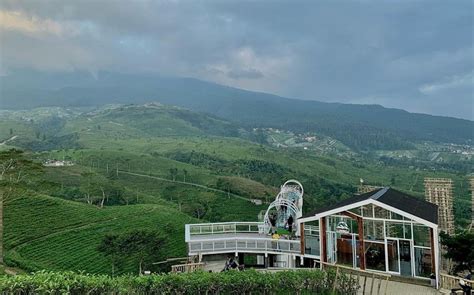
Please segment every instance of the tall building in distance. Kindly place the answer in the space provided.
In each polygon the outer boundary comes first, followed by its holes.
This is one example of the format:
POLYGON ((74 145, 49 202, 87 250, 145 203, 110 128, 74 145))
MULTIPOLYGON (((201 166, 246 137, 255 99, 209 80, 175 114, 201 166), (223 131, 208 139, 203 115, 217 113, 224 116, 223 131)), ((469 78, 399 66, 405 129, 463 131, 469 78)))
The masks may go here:
POLYGON ((454 225, 453 202, 453 183, 451 179, 447 178, 424 178, 425 192, 425 196, 426 200, 439 206, 438 213, 438 224, 440 231, 444 231, 450 235, 454 235, 454 225))

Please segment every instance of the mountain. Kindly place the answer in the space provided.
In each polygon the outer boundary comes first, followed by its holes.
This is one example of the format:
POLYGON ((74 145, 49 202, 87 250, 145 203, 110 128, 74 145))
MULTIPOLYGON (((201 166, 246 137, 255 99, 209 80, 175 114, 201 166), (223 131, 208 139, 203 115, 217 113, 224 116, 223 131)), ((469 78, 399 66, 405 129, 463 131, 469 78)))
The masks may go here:
POLYGON ((413 142, 427 141, 462 144, 472 144, 474 137, 474 121, 445 117, 411 113, 402 110, 385 108, 378 105, 358 105, 291 99, 264 93, 253 92, 224 86, 189 78, 171 78, 148 74, 124 74, 101 72, 95 77, 87 73, 79 72, 49 74, 27 71, 18 71, 0 78, 1 92, 1 109, 17 109, 44 106, 94 106, 112 103, 143 103, 155 100, 165 104, 180 106, 196 111, 208 113, 238 123, 247 128, 256 127, 272 127, 301 133, 314 132, 332 137, 357 150, 386 149, 410 149, 413 142))

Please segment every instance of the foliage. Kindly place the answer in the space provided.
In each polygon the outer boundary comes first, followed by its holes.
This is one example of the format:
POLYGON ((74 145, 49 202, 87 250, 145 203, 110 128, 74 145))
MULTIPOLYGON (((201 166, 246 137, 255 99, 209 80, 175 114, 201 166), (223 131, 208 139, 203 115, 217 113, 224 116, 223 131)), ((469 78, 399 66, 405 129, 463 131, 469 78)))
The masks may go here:
POLYGON ((138 274, 142 274, 144 263, 148 262, 148 263, 156 261, 161 257, 162 249, 165 239, 155 232, 140 230, 135 230, 131 232, 118 235, 106 235, 97 249, 102 252, 111 259, 112 267, 112 272, 117 259, 118 258, 130 257, 138 260, 139 270, 138 274))
MULTIPOLYGON (((112 206, 101 209, 90 205, 36 194, 27 190, 22 190, 5 205, 5 260, 8 265, 16 266, 29 271, 35 271, 43 269, 54 270, 81 270, 93 273, 111 273, 111 260, 97 249, 106 235, 119 235, 136 230, 154 230, 161 236, 166 236, 166 246, 158 252, 159 256, 155 261, 159 261, 169 257, 182 257, 187 254, 184 241, 184 224, 197 222, 170 205, 145 204, 124 206, 112 206)), ((138 264, 137 258, 125 256, 120 258, 120 264, 116 265, 115 274, 137 272, 138 264)))
POLYGON ((464 270, 468 270, 472 272, 474 269, 474 232, 467 231, 453 236, 450 236, 445 233, 440 234, 441 239, 441 243, 446 247, 446 252, 444 256, 453 260, 456 264, 453 270, 453 273, 457 273, 464 270))
POLYGON ((359 286, 356 280, 340 273, 337 281, 334 280, 335 276, 334 272, 326 272, 314 270, 285 271, 274 273, 249 270, 244 272, 233 271, 221 273, 212 273, 198 272, 183 274, 168 274, 144 276, 128 276, 110 277, 106 275, 92 275, 80 273, 67 272, 59 273, 42 271, 29 275, 21 275, 10 277, 6 276, 0 277, 0 293, 27 294, 130 294, 241 294, 355 294, 359 286))

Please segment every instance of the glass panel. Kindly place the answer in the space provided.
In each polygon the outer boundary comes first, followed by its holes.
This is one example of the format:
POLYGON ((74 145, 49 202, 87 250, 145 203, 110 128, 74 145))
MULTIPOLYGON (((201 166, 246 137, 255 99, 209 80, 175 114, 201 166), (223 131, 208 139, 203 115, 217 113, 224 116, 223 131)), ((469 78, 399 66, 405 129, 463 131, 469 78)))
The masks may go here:
POLYGON ((411 241, 412 237, 411 228, 411 224, 407 223, 405 223, 404 226, 404 238, 406 239, 410 239, 411 241))
POLYGON ((364 220, 363 225, 364 223, 364 239, 367 240, 373 240, 384 241, 383 222, 383 221, 368 220, 364 220))
POLYGON ((366 264, 366 268, 374 270, 385 271, 385 254, 384 245, 383 243, 379 243, 369 242, 365 241, 365 247, 366 255, 365 253, 366 264))
POLYGON ((411 261, 411 252, 410 241, 404 240, 399 240, 400 264, 400 274, 404 276, 412 276, 411 261))
POLYGON ((376 206, 374 206, 374 210, 375 218, 379 218, 388 219, 390 218, 389 213, 389 211, 380 207, 376 206))
POLYGON ((392 212, 391 213, 391 219, 399 220, 403 220, 403 216, 400 215, 396 213, 392 212))
POLYGON ((320 241, 319 236, 305 236, 305 254, 312 255, 320 255, 320 241))
POLYGON ((359 206, 358 208, 354 208, 349 210, 351 212, 358 215, 361 215, 361 209, 359 206))
POLYGON ((388 238, 387 242, 388 260, 389 271, 395 272, 399 273, 399 256, 398 241, 396 240, 389 240, 388 238))
POLYGON ((415 276, 425 277, 429 277, 432 271, 431 249, 426 249, 414 247, 415 255, 414 254, 415 262, 415 276))
POLYGON ((372 204, 369 205, 360 207, 362 208, 362 213, 364 217, 373 217, 372 204))
POLYGON ((404 228, 403 223, 390 222, 386 222, 386 233, 387 237, 402 238, 404 238, 404 228))
POLYGON ((337 240, 337 263, 352 267, 353 267, 353 256, 352 247, 353 249, 352 241, 352 237, 343 236, 337 240))
POLYGON ((413 233, 414 245, 416 246, 420 246, 431 247, 430 242, 430 231, 429 227, 424 226, 420 225, 414 225, 413 228, 413 233))
POLYGON ((327 235, 327 259, 329 263, 335 263, 336 261, 336 250, 337 234, 334 232, 329 232, 328 230, 327 235))

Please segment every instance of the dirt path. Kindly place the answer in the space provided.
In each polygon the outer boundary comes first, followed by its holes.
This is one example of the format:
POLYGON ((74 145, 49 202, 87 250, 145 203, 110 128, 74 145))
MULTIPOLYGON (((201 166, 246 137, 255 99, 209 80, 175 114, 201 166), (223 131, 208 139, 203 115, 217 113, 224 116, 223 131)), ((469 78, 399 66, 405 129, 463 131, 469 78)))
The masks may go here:
POLYGON ((160 177, 147 175, 146 174, 142 174, 120 170, 117 172, 121 173, 140 177, 144 177, 158 180, 166 182, 174 183, 191 186, 204 189, 210 191, 232 196, 232 197, 247 201, 253 203, 251 199, 221 190, 209 187, 203 185, 190 182, 186 182, 182 181, 172 180, 160 177))
POLYGON ((11 141, 17 138, 18 136, 19 135, 14 135, 16 136, 13 136, 8 139, 7 139, 2 142, 0 142, 0 145, 4 145, 10 141, 11 141))

